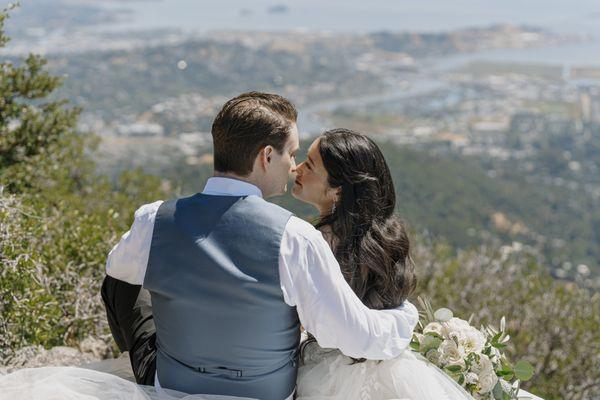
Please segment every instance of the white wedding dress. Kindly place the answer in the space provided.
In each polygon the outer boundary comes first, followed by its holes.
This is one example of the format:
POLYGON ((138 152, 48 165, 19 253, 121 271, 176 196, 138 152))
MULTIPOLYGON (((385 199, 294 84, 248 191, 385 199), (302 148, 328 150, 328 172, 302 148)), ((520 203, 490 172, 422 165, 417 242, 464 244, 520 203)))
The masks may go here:
MULTIPOLYGON (((473 399, 462 388, 440 370, 409 349, 396 359, 379 362, 370 360, 363 363, 352 364, 352 360, 336 350, 321 349, 315 344, 310 344, 307 350, 306 362, 299 369, 297 392, 299 400, 376 400, 454 400, 473 399)), ((114 360, 107 360, 82 367, 47 367, 22 369, 7 375, 0 375, 0 400, 232 400, 230 396, 192 395, 163 389, 158 393, 154 387, 138 385, 131 381, 133 377, 127 356, 114 360)), ((537 400, 541 399, 522 390, 518 398, 537 400)))
MULTIPOLYGON (((473 400, 472 396, 450 377, 419 354, 408 349, 398 357, 391 360, 381 361, 368 360, 361 363, 353 363, 353 360, 335 349, 322 349, 314 342, 308 345, 299 369, 297 383, 297 400, 473 400)), ((519 400, 544 400, 521 389, 519 395, 519 400)))
POLYGON ((474 400, 471 395, 439 369, 415 352, 408 350, 395 359, 383 361, 368 360, 358 364, 337 350, 320 348, 316 342, 308 344, 298 373, 297 386, 298 400, 350 399, 363 400, 389 400, 393 399, 412 400, 474 400))
POLYGON ((0 375, 0 400, 233 400, 232 396, 206 395, 193 395, 166 389, 157 390, 151 386, 139 385, 135 383, 128 357, 123 356, 117 359, 111 359, 93 363, 80 367, 47 367, 22 369, 7 375, 0 375))

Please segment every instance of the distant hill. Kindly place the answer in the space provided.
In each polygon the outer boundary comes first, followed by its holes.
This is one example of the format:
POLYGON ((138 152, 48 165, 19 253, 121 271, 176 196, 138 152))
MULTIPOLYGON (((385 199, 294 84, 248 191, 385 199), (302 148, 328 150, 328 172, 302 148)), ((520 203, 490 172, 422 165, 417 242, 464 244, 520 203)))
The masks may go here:
MULTIPOLYGON (((571 262, 573 272, 579 264, 586 264, 596 276, 599 272, 600 249, 597 245, 600 222, 600 210, 582 202, 586 202, 587 197, 576 191, 526 181, 516 175, 506 178, 488 176, 477 160, 449 155, 437 156, 421 150, 405 148, 391 143, 380 143, 392 173, 397 195, 397 211, 416 233, 426 231, 458 248, 476 247, 493 239, 498 239, 509 244, 515 241, 537 248, 546 259, 546 263, 554 270, 567 262, 571 262)), ((201 190, 204 182, 210 175, 211 162, 200 165, 186 165, 186 156, 174 154, 164 165, 145 161, 144 165, 152 165, 150 172, 169 178, 179 194, 189 194, 201 190)), ((299 202, 289 194, 272 200, 293 211, 299 216, 311 220, 317 216, 313 207, 299 202)), ((136 157, 130 155, 116 168, 129 168, 136 165, 131 163, 136 157)), ((304 142, 300 147, 305 150, 310 143, 304 142)), ((212 150, 207 148, 201 151, 209 155, 212 150)))
POLYGON ((467 247, 480 244, 486 236, 485 230, 506 241, 518 241, 535 246, 546 256, 547 262, 555 268, 568 261, 574 266, 585 264, 598 274, 600 255, 599 241, 600 209, 586 204, 588 197, 577 191, 564 188, 528 182, 522 177, 513 176, 509 179, 500 177, 491 178, 475 159, 433 156, 422 151, 399 148, 389 143, 382 146, 396 185, 398 211, 412 226, 443 236, 456 246, 467 247))

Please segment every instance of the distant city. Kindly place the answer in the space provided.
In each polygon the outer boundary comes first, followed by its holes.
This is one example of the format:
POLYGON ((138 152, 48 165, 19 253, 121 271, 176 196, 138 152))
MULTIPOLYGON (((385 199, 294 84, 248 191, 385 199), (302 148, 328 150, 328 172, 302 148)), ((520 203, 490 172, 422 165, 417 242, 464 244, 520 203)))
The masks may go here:
MULTIPOLYGON (((344 126, 368 133, 383 143, 459 160, 473 160, 492 182, 503 180, 524 186, 552 200, 549 212, 561 216, 552 222, 528 217, 535 204, 529 204, 511 214, 498 208, 485 211, 489 227, 509 243, 507 249, 532 244, 545 254, 556 278, 577 279, 590 287, 600 287, 600 64, 594 62, 594 51, 587 60, 568 57, 574 49, 599 48, 594 38, 584 33, 562 32, 530 25, 498 24, 436 32, 382 30, 362 33, 309 30, 260 31, 230 30, 195 32, 171 27, 126 31, 98 28, 130 20, 132 16, 121 3, 99 8, 95 2, 69 2, 59 11, 52 9, 52 0, 43 0, 39 9, 25 8, 7 24, 15 39, 0 55, 15 61, 31 51, 46 54, 52 71, 66 78, 59 95, 82 107, 81 130, 94 132, 102 138, 100 164, 107 168, 154 165, 158 169, 174 161, 164 150, 170 147, 189 169, 210 165, 210 123, 226 98, 249 89, 278 92, 294 101, 300 109, 299 127, 303 139, 314 137, 327 128, 344 126), (564 62, 541 62, 549 54, 564 62), (529 62, 518 61, 518 57, 531 58, 529 62)), ((260 12, 275 18, 295 12, 292 3, 261 3, 260 12)), ((255 12, 247 6, 239 9, 239 19, 255 12)))

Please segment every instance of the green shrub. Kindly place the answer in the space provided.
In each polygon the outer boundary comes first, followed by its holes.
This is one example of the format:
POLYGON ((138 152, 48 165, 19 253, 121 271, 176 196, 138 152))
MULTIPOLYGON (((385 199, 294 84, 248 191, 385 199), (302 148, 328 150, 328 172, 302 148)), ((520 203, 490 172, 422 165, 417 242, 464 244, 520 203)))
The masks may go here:
POLYGON ((505 246, 498 250, 488 247, 481 247, 478 251, 460 252, 456 257, 447 245, 418 245, 415 254, 419 268, 420 286, 416 294, 429 298, 434 306, 451 308, 458 316, 466 319, 474 313, 474 323, 495 324, 504 315, 507 319, 507 327, 512 339, 507 350, 514 360, 525 359, 535 366, 536 372, 532 380, 523 384, 524 388, 546 399, 592 399, 600 395, 600 294, 581 288, 574 283, 555 280, 549 275, 547 267, 539 264, 537 255, 517 245, 511 247, 505 246))
MULTIPOLYGON (((62 100, 50 101, 49 97, 62 82, 44 71, 45 59, 31 54, 19 67, 6 62, 0 64, 0 186, 4 192, 0 197, 0 259, 2 263, 0 274, 0 362, 10 356, 13 351, 25 345, 40 344, 47 347, 64 344, 75 344, 77 340, 91 334, 100 336, 107 333, 104 311, 99 295, 105 260, 110 248, 129 227, 136 206, 164 197, 160 180, 137 171, 125 172, 115 184, 96 173, 91 156, 97 141, 94 136, 76 131, 79 109, 71 108, 62 100)), ((0 12, 0 48, 8 39, 2 32, 6 13, 0 12)))

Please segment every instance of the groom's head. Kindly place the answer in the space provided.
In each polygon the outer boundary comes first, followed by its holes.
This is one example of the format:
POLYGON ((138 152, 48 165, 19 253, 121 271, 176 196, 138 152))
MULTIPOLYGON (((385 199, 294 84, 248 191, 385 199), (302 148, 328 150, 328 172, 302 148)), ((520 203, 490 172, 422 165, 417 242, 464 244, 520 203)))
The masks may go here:
POLYGON ((280 95, 256 92, 248 92, 240 95, 226 102, 214 121, 212 127, 212 133, 214 149, 214 168, 216 174, 231 175, 245 179, 258 186, 266 197, 285 193, 290 174, 295 167, 295 155, 299 146, 298 133, 296 124, 297 112, 293 104, 280 95))

